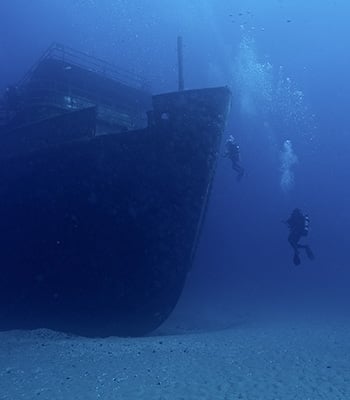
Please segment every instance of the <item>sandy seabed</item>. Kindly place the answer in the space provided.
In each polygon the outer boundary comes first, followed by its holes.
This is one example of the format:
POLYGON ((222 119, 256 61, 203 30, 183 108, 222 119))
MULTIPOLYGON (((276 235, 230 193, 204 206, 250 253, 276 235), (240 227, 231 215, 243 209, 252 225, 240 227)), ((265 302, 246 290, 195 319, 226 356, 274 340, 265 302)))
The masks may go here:
POLYGON ((165 399, 247 399, 282 400, 350 399, 350 323, 345 322, 329 323, 325 321, 318 323, 309 321, 297 324, 285 321, 281 323, 246 323, 217 331, 205 332, 180 332, 170 335, 162 335, 143 338, 121 338, 91 339, 69 336, 46 330, 29 331, 13 331, 0 333, 0 400, 35 399, 85 399, 165 399))

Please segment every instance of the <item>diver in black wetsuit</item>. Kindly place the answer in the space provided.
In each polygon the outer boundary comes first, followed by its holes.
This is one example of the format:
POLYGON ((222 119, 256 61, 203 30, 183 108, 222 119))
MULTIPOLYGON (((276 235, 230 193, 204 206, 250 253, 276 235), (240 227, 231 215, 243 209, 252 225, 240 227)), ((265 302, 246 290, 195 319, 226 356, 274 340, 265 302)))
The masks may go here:
POLYGON ((309 229, 309 219, 308 215, 302 213, 300 209, 295 208, 292 213, 288 220, 284 222, 288 225, 290 232, 288 238, 288 240, 294 250, 294 254, 293 261, 295 265, 299 265, 301 261, 299 253, 299 249, 305 249, 307 255, 310 260, 314 259, 313 253, 308 245, 302 245, 298 243, 302 236, 307 236, 309 229))
POLYGON ((226 150, 224 154, 224 156, 230 159, 232 163, 232 167, 237 173, 237 179, 239 182, 242 178, 244 174, 244 169, 240 164, 240 150, 239 146, 232 135, 230 135, 225 144, 226 150))

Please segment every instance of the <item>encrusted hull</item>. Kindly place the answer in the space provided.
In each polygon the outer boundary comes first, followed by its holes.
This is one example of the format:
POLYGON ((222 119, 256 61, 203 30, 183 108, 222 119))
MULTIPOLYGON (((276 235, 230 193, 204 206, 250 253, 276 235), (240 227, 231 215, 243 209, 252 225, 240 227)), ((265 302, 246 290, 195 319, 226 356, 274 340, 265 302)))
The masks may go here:
POLYGON ((193 259, 216 165, 221 137, 224 128, 231 95, 226 87, 161 95, 153 98, 153 114, 149 128, 143 130, 99 136, 86 135, 59 143, 39 145, 28 151, 11 152, 0 161, 0 222, 1 226, 0 257, 2 276, 0 283, 0 325, 2 329, 43 327, 90 336, 123 335, 142 335, 156 328, 167 318, 178 300, 193 259))

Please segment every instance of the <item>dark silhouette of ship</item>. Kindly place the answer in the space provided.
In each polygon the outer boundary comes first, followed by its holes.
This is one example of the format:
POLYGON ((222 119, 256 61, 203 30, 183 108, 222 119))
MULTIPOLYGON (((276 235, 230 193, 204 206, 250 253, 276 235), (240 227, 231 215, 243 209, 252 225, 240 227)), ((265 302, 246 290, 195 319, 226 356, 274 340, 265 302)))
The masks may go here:
POLYGON ((89 336, 126 335, 142 335, 158 327, 170 314, 180 295, 193 260, 205 214, 219 151, 220 142, 230 105, 230 92, 226 87, 181 91, 151 96, 144 81, 133 75, 121 72, 111 65, 55 43, 17 85, 7 88, 1 109, 0 162, 0 329, 44 327, 89 336))

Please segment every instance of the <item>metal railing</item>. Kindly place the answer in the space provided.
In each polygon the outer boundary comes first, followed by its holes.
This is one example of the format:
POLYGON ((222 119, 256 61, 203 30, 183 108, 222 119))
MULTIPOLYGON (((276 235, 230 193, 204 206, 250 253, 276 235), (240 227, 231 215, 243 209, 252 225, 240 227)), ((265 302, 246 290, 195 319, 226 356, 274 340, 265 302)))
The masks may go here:
POLYGON ((107 78, 141 90, 149 90, 150 86, 147 80, 136 74, 115 66, 111 63, 105 61, 85 53, 71 48, 67 46, 57 43, 53 43, 43 54, 36 63, 32 66, 18 83, 17 86, 19 87, 26 84, 30 79, 32 75, 37 68, 44 60, 51 59, 58 60, 73 66, 79 67, 103 76, 107 78))
POLYGON ((2 111, 0 103, 0 125, 7 125, 18 113, 23 119, 31 115, 35 120, 45 117, 45 112, 49 113, 60 111, 72 111, 93 106, 97 107, 98 112, 97 117, 101 122, 113 125, 120 125, 129 128, 145 126, 146 110, 147 105, 141 103, 147 102, 146 81, 137 75, 115 67, 114 65, 57 43, 53 43, 42 55, 17 84, 15 88, 18 96, 16 107, 11 114, 5 107, 2 111), (121 95, 116 96, 102 88, 91 90, 71 80, 67 81, 54 78, 54 74, 49 78, 37 71, 45 60, 58 60, 63 63, 63 67, 70 66, 76 67, 126 86, 119 90, 130 88, 142 91, 143 93, 132 92, 131 97, 121 95), (144 100, 140 103, 133 101, 138 95, 144 100))

